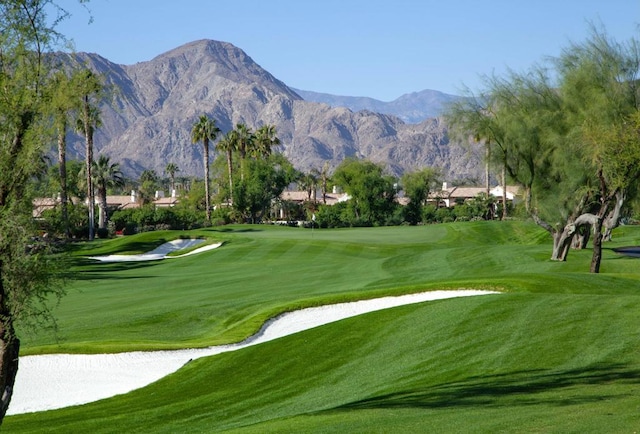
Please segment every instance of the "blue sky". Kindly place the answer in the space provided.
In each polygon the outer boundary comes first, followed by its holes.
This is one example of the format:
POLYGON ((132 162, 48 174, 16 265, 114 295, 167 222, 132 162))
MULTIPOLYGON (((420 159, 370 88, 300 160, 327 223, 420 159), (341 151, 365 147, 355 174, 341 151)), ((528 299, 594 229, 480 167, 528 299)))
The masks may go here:
POLYGON ((90 14, 77 5, 77 0, 58 0, 59 4, 71 12, 72 16, 59 27, 60 32, 74 40, 77 50, 97 53, 116 63, 129 64, 145 61, 188 42, 201 39, 211 39, 229 42, 242 49, 261 66, 291 87, 340 95, 367 96, 388 101, 410 92, 431 89, 459 95, 465 86, 475 91, 482 87, 481 76, 494 73, 501 74, 509 68, 522 72, 546 56, 555 56, 571 41, 583 41, 588 34, 588 21, 604 26, 608 34, 621 41, 640 36, 640 0, 388 0, 92 0, 89 4, 90 14))

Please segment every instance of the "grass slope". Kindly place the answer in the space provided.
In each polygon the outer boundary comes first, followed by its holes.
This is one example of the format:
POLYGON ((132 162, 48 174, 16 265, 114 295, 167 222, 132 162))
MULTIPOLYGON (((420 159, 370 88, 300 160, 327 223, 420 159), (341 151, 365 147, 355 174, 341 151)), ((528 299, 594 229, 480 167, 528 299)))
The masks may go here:
MULTIPOLYGON (((638 312, 640 297, 636 260, 606 251, 601 276, 586 274, 591 252, 571 252, 568 263, 549 263, 550 246, 546 236, 530 224, 488 222, 412 228, 388 228, 315 231, 256 227, 251 232, 207 231, 197 234, 226 241, 224 248, 198 256, 144 266, 78 265, 79 279, 58 310, 60 333, 66 340, 60 347, 90 349, 133 347, 162 346, 176 340, 175 346, 242 337, 267 315, 291 307, 354 297, 413 291, 426 288, 489 287, 505 289, 507 294, 438 301, 375 312, 239 351, 193 361, 178 372, 146 388, 118 397, 80 407, 6 418, 4 428, 12 432, 217 432, 227 430, 248 432, 629 432, 640 427, 640 365, 638 312)), ((616 233, 616 245, 638 244, 640 228, 623 228, 616 233)), ((29 351, 56 348, 45 334, 29 341, 29 351)))

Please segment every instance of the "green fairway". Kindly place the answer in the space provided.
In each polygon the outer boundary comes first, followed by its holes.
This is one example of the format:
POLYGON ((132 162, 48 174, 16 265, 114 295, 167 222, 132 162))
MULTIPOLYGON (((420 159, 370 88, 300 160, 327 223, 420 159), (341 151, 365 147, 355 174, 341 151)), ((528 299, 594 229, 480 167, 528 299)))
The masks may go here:
POLYGON ((88 405, 54 411, 7 417, 2 428, 11 432, 253 432, 633 432, 640 429, 640 283, 637 259, 614 254, 612 247, 640 245, 640 227, 621 227, 614 232, 614 242, 606 244, 601 275, 588 274, 591 250, 572 251, 566 264, 550 262, 551 242, 547 234, 531 224, 519 222, 472 222, 429 226, 319 230, 265 226, 234 226, 186 232, 149 233, 100 243, 96 248, 76 248, 68 293, 56 310, 58 333, 43 332, 23 337, 23 353, 62 352, 93 352, 192 347, 237 341, 255 332, 266 319, 278 313, 303 306, 436 289, 494 289, 504 294, 435 301, 370 313, 238 351, 196 360, 168 377, 138 391, 88 405), (144 263, 95 263, 81 258, 86 255, 143 252, 178 236, 204 237, 224 244, 220 248, 189 257, 144 263))

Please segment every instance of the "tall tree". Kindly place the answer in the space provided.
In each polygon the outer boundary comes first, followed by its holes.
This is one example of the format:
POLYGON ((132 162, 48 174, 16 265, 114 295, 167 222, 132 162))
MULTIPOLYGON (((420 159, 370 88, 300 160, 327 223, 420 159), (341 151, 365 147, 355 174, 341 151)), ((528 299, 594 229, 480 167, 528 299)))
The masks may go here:
POLYGON ((412 225, 418 224, 422 219, 422 215, 421 211, 427 200, 430 192, 434 190, 441 181, 441 174, 439 170, 434 168, 426 168, 421 170, 412 172, 406 172, 401 179, 401 183, 405 196, 409 198, 409 202, 405 208, 405 220, 412 225))
POLYGON ((175 191, 175 176, 176 174, 179 170, 178 166, 175 163, 169 162, 165 168, 165 173, 169 175, 170 181, 170 186, 171 194, 172 196, 175 191))
POLYGON ((69 219, 67 206, 68 202, 68 189, 66 163, 66 137, 69 119, 70 114, 76 104, 72 90, 71 81, 68 75, 63 71, 58 71, 53 76, 50 85, 48 86, 53 122, 57 137, 58 159, 58 165, 60 188, 60 197, 62 216, 64 227, 65 235, 68 239, 70 235, 69 219))
POLYGON ((85 162, 87 182, 87 194, 89 218, 89 240, 93 240, 95 233, 94 227, 95 223, 94 211, 95 209, 95 197, 93 189, 92 177, 94 142, 93 142, 95 130, 101 126, 100 114, 97 101, 101 97, 103 89, 102 79, 95 73, 86 67, 74 75, 74 84, 76 88, 75 93, 80 96, 80 102, 78 108, 78 116, 76 124, 77 130, 83 134, 85 138, 85 162))
POLYGON ((191 134, 192 143, 202 142, 204 150, 203 156, 205 177, 205 195, 206 217, 207 221, 211 221, 210 184, 209 177, 209 142, 215 140, 220 130, 216 125, 214 120, 209 118, 205 115, 201 115, 197 122, 193 126, 191 134))
POLYGON ((233 188, 234 184, 233 179, 233 153, 236 149, 237 139, 237 130, 232 130, 227 133, 217 144, 216 146, 218 150, 225 152, 226 156, 228 174, 229 194, 229 202, 233 204, 233 188))
POLYGON ((124 179, 118 163, 111 163, 109 157, 101 154, 98 159, 94 164, 93 173, 93 180, 96 188, 99 201, 99 223, 98 227, 102 229, 106 228, 108 220, 107 205, 107 195, 110 188, 124 186, 124 179))
POLYGON ((35 229, 33 224, 31 199, 26 188, 31 177, 41 169, 40 162, 47 151, 43 145, 56 139, 45 135, 44 116, 52 112, 46 108, 43 91, 45 83, 51 76, 44 54, 55 42, 56 33, 49 23, 60 21, 54 17, 52 22, 44 13, 56 8, 50 8, 51 2, 44 0, 13 0, 0 2, 0 248, 0 424, 5 415, 11 399, 18 366, 20 343, 14 325, 16 321, 40 317, 48 312, 46 301, 53 294, 62 295, 61 289, 51 281, 55 263, 47 253, 45 245, 34 240, 35 229))
POLYGON ((253 153, 256 158, 267 158, 272 152, 274 147, 280 145, 280 140, 277 136, 276 127, 272 125, 265 124, 256 130, 254 140, 253 153))
POLYGON ((619 43, 592 26, 590 38, 584 42, 571 44, 557 60, 561 91, 564 103, 563 108, 570 124, 569 139, 577 158, 582 158, 584 163, 590 168, 598 202, 597 212, 579 217, 593 226, 593 254, 590 269, 593 273, 599 273, 602 254, 603 224, 616 199, 640 176, 640 146, 632 121, 640 108, 640 41, 632 39, 626 43, 619 43))
POLYGON ((394 187, 395 181, 391 176, 385 175, 383 167, 372 162, 348 158, 343 161, 336 169, 333 178, 351 197, 347 203, 349 211, 352 215, 351 223, 357 225, 384 225, 388 217, 393 214, 395 203, 395 196, 396 192, 394 187))
POLYGON ((245 172, 245 167, 247 155, 249 155, 253 152, 254 140, 255 137, 250 129, 243 123, 237 124, 235 129, 236 133, 234 137, 236 141, 235 147, 239 154, 240 160, 240 174, 241 180, 244 180, 245 172))

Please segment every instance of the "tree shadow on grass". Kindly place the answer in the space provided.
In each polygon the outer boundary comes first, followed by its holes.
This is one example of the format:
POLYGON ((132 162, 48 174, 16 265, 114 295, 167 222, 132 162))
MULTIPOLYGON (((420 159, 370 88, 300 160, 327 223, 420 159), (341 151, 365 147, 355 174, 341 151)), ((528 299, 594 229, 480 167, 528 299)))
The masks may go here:
POLYGON ((541 394, 575 386, 616 384, 640 384, 640 370, 628 368, 624 365, 619 364, 556 372, 541 370, 524 371, 498 375, 472 377, 465 381, 450 383, 379 396, 347 404, 335 409, 338 410, 369 409, 382 408, 441 408, 483 406, 530 405, 555 405, 560 406, 599 401, 612 398, 611 394, 567 394, 556 398, 541 394))
POLYGON ((82 265, 82 269, 71 269, 64 273, 65 278, 71 280, 80 280, 84 281, 88 280, 105 279, 115 280, 124 279, 138 279, 152 277, 148 274, 129 275, 125 276, 116 274, 114 272, 128 271, 135 270, 140 270, 148 268, 159 263, 159 261, 115 262, 105 263, 97 262, 91 259, 83 258, 76 262, 77 265, 82 265))

